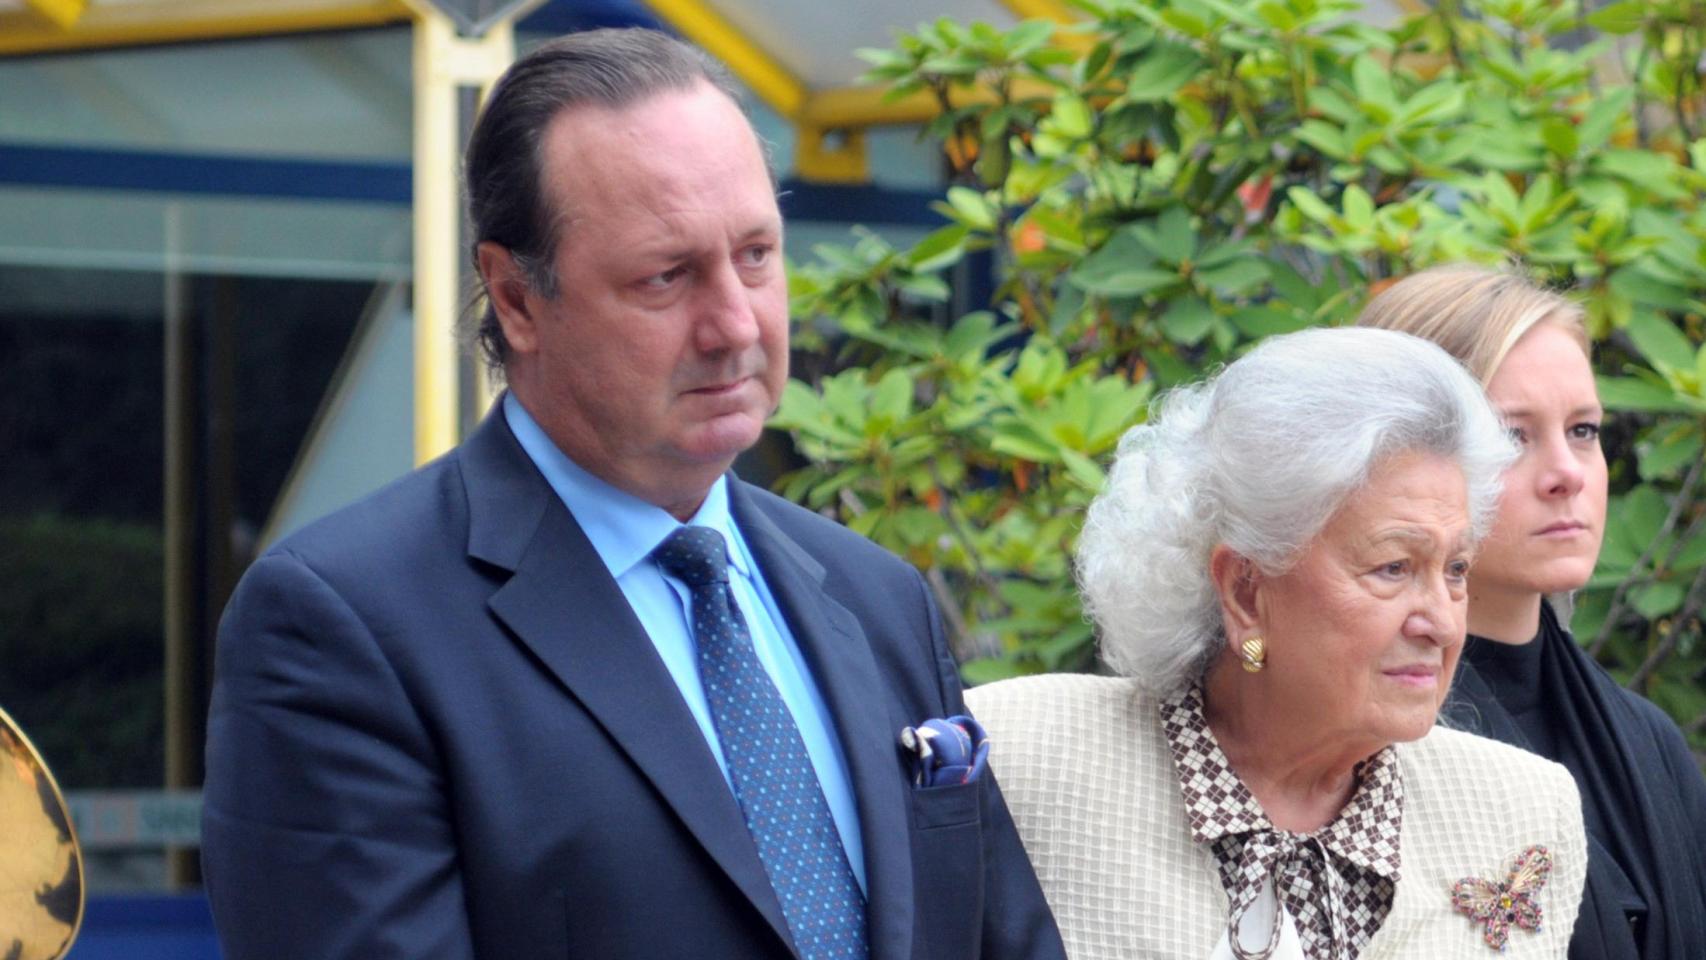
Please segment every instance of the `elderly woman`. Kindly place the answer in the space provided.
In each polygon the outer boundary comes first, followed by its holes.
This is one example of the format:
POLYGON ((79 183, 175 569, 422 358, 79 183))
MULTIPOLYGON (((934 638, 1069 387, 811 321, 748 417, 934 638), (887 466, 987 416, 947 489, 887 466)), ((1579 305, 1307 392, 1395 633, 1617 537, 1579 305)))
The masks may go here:
POLYGON ((1360 323, 1426 336, 1457 357, 1485 387, 1523 452, 1507 473, 1498 517, 1469 578, 1468 641, 1445 721, 1531 750, 1570 769, 1580 789, 1591 848, 1587 887, 1569 952, 1576 960, 1701 960, 1706 957, 1706 781, 1675 724, 1652 704, 1617 684, 1576 644, 1545 597, 1583 587, 1595 567, 1607 512, 1607 468, 1599 443, 1600 413, 1581 307, 1513 275, 1472 266, 1447 266, 1418 273, 1394 285, 1368 304, 1360 323))
POLYGON ((1562 957, 1584 880, 1585 844, 1576 791, 1566 770, 1515 748, 1433 725, 1464 639, 1467 576, 1477 543, 1491 521, 1510 446, 1476 383, 1440 349, 1408 335, 1372 330, 1311 330, 1268 340, 1204 385, 1176 391, 1123 440, 1106 488, 1091 506, 1077 557, 1080 583, 1114 677, 1046 676, 996 683, 967 695, 995 745, 992 762, 1073 958, 1389 958, 1562 957))

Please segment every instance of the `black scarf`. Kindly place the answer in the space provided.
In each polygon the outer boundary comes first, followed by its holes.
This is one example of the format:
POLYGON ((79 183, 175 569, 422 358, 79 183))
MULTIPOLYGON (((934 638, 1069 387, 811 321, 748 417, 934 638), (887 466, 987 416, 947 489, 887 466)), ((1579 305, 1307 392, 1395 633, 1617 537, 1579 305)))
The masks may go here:
POLYGON ((1470 636, 1441 722, 1534 751, 1571 769, 1581 794, 1589 841, 1588 881, 1569 950, 1570 960, 1706 960, 1706 780, 1674 723, 1651 703, 1620 686, 1580 648, 1543 601, 1539 633, 1530 644, 1515 646, 1470 636), (1645 921, 1633 925, 1625 909, 1645 903, 1645 921))

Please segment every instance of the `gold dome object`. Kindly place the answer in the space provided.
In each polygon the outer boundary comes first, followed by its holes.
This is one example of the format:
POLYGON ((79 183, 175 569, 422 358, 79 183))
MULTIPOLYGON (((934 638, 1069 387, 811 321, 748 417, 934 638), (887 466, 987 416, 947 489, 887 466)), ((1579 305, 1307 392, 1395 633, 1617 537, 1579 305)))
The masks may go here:
POLYGON ((22 960, 59 960, 69 951, 81 924, 84 908, 84 877, 82 856, 64 798, 36 749, 9 715, 0 708, 0 956, 22 960))
POLYGON ((1242 642, 1240 653, 1240 659, 1241 665, 1246 672, 1257 673, 1265 667, 1265 642, 1259 637, 1251 637, 1242 642))

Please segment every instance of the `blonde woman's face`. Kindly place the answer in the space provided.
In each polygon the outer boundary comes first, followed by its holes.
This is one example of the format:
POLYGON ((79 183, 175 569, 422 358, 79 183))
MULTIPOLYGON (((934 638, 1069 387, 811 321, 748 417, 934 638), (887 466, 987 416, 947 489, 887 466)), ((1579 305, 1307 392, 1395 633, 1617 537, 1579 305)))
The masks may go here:
POLYGON ((1589 363, 1580 346, 1562 327, 1543 322, 1530 329, 1512 348, 1488 384, 1488 394, 1522 449, 1519 459, 1504 475, 1504 490, 1495 527, 1482 546, 1471 575, 1472 597, 1486 592, 1542 594, 1577 589, 1587 582, 1595 565, 1603 537, 1607 498, 1607 469, 1599 439, 1602 411, 1589 363))

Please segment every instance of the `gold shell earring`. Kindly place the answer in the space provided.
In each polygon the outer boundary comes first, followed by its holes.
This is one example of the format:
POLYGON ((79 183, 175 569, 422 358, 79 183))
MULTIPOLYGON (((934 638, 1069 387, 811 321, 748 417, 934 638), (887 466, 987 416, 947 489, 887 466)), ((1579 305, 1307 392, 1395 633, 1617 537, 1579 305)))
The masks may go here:
POLYGON ((1243 641, 1239 649, 1238 656, 1242 667, 1245 671, 1253 674, 1261 671, 1265 665, 1266 648, 1263 640, 1258 634, 1243 641))

